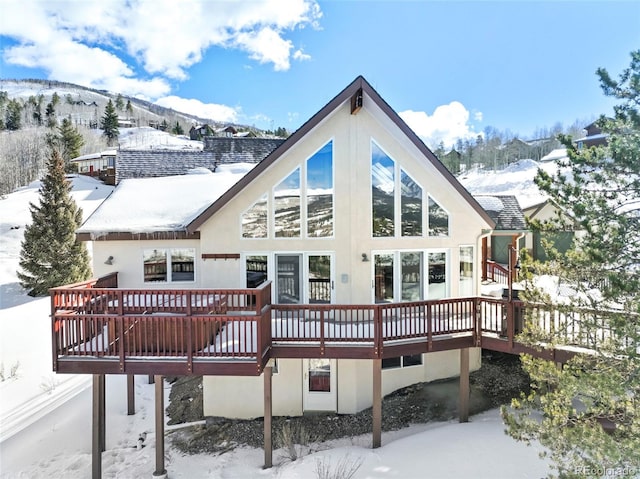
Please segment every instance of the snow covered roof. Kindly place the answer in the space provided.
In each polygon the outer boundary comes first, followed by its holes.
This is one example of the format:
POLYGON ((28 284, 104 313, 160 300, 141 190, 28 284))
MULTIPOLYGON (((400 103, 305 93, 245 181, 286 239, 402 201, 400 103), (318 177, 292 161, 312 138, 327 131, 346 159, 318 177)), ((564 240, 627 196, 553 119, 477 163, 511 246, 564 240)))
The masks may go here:
POLYGON ((122 233, 139 234, 163 232, 183 232, 187 225, 215 201, 256 165, 250 164, 221 165, 216 173, 207 172, 202 169, 197 169, 192 174, 155 178, 128 179, 121 182, 113 192, 79 229, 78 233, 82 239, 97 239, 111 233, 122 233))
POLYGON ((567 155, 566 148, 559 148, 553 150, 546 155, 541 158, 539 162, 543 162, 554 161, 567 158, 567 155))
POLYGON ((96 152, 87 154, 74 158, 69 161, 76 162, 85 160, 96 159, 100 158, 104 156, 116 156, 118 150, 112 149, 111 150, 107 150, 100 152, 96 152))

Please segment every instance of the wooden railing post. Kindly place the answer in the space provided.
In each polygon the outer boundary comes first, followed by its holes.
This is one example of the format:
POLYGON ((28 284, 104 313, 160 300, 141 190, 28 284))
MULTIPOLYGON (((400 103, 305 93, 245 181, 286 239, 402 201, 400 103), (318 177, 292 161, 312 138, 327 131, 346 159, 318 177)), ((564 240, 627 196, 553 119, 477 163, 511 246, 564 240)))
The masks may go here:
POLYGON ((380 312, 380 305, 373 305, 374 319, 374 357, 379 359, 382 355, 382 320, 380 312))
POLYGON ((194 348, 193 335, 193 327, 192 304, 192 292, 187 290, 186 299, 187 303, 186 306, 187 310, 186 321, 187 321, 186 326, 186 344, 187 366, 187 371, 190 375, 193 369, 193 352, 194 348))
POLYGON ((321 310, 320 313, 320 352, 321 356, 324 356, 325 348, 325 310, 321 310))

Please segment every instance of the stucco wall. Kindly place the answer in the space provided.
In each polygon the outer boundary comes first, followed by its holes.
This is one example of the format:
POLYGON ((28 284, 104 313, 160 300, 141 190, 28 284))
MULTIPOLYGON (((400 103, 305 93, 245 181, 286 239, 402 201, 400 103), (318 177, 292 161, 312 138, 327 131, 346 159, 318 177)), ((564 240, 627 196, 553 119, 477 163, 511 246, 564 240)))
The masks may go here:
MULTIPOLYGON (((214 377, 208 376, 203 379, 204 402, 203 411, 205 416, 220 416, 246 419, 264 416, 263 394, 264 390, 264 377, 232 377, 224 376, 214 377)), ((338 360, 336 369, 337 377, 337 412, 343 414, 352 414, 372 406, 373 396, 373 363, 369 360, 338 360)), ((427 382, 459 376, 459 366, 460 350, 423 354, 423 365, 396 369, 383 369, 382 374, 382 395, 384 396, 398 389, 420 382, 427 382)), ((303 414, 303 406, 302 359, 278 359, 278 374, 273 375, 272 391, 273 403, 273 416, 294 416, 303 414)), ((470 371, 477 370, 481 364, 481 348, 470 348, 470 371)))

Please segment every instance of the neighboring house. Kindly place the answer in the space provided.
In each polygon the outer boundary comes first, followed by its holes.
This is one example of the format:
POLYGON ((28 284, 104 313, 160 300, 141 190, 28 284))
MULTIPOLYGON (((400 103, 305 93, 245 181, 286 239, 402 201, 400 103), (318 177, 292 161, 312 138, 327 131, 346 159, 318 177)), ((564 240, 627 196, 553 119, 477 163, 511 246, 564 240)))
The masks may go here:
POLYGON ((201 141, 204 137, 213 135, 214 131, 212 127, 207 124, 202 124, 204 125, 192 126, 189 131, 189 136, 191 140, 199 140, 201 141))
POLYGON ((97 177, 105 183, 111 185, 115 185, 115 176, 116 150, 107 150, 101 152, 84 155, 70 160, 72 164, 76 166, 78 173, 89 176, 97 177))
MULTIPOLYGON (((479 296, 481 283, 480 252, 484 238, 494 230, 495 221, 445 167, 363 77, 358 77, 300 128, 256 165, 219 165, 215 173, 151 179, 126 179, 80 228, 78 238, 92 242, 95 276, 118 272, 118 287, 148 289, 247 288, 270 280, 273 304, 309 304, 326 303, 358 305, 479 296)), ((286 416, 321 410, 352 414, 373 405, 372 360, 288 355, 281 346, 273 369, 273 414, 286 416)), ((247 418, 263 416, 263 379, 258 376, 220 375, 204 377, 204 415, 247 418)), ((461 366, 460 349, 426 352, 419 344, 413 353, 382 359, 382 394, 415 383, 459 375, 461 366)), ((473 347, 469 356, 472 370, 480 366, 480 347, 473 347)), ((164 152, 168 159, 179 152, 164 152)))
POLYGON ((598 126, 597 122, 593 122, 585 127, 585 136, 581 138, 575 140, 575 142, 577 149, 588 148, 594 146, 607 145, 607 134, 602 133, 602 129, 598 126))
MULTIPOLYGON (((547 261, 547 254, 543 240, 549 241, 558 252, 563 253, 570 249, 577 232, 575 228, 565 230, 542 233, 538 231, 533 231, 527 235, 525 246, 530 253, 533 259, 540 261, 547 261)), ((523 209, 525 215, 529 220, 541 221, 550 220, 556 218, 559 210, 549 199, 523 209)), ((564 217, 570 217, 565 213, 563 213, 564 217)))
POLYGON ((268 155, 285 140, 279 139, 255 138, 247 138, 205 137, 203 150, 180 150, 158 149, 136 150, 119 150, 116 159, 116 184, 125 179, 130 178, 159 177, 185 174, 190 170, 196 168, 205 168, 215 172, 216 165, 230 163, 258 163, 268 155))

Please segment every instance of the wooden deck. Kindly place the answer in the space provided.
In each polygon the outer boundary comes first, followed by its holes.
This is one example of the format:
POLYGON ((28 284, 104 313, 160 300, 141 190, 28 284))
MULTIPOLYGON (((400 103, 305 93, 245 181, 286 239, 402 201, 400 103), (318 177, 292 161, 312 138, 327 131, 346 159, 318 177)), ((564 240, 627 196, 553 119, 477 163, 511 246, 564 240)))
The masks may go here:
MULTIPOLYGON (((398 303, 358 305, 319 304, 283 305, 271 303, 271 282, 258 288, 205 290, 201 289, 170 290, 166 289, 119 289, 114 275, 107 278, 51 289, 53 370, 59 373, 178 375, 260 375, 269 358, 334 358, 379 359, 421 353, 476 347, 517 354, 527 352, 561 361, 573 353, 559 350, 533 350, 515 341, 525 311, 523 302, 479 297, 398 303)), ((538 323, 557 328, 560 321, 554 314, 541 310, 535 312, 538 323)))

